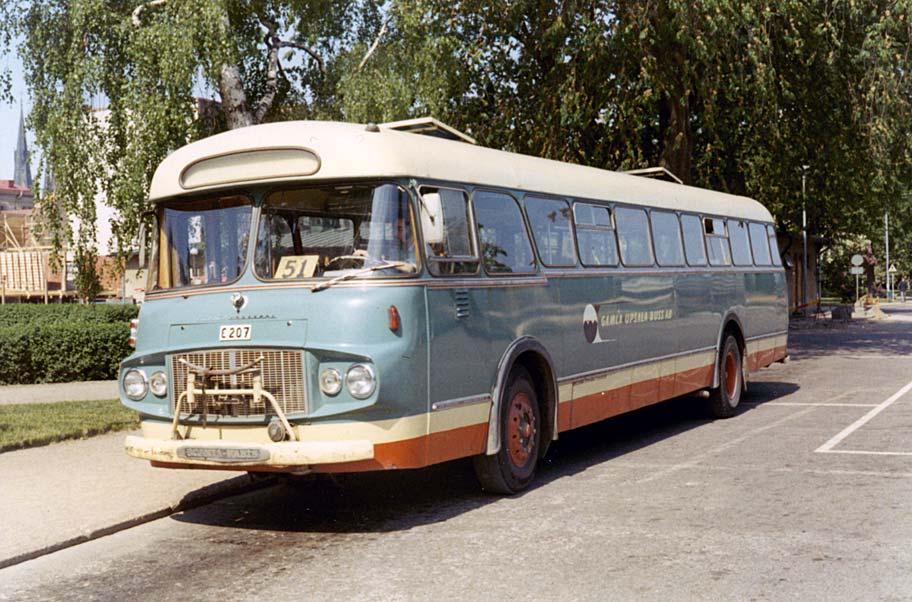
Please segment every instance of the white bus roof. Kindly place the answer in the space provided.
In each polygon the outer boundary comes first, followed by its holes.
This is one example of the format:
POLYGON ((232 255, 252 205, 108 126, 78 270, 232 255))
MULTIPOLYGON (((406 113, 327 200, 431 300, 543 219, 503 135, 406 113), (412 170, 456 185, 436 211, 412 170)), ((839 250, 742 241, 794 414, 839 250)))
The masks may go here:
POLYGON ((407 177, 448 181, 521 190, 582 199, 596 199, 771 222, 772 216, 761 204, 749 198, 609 171, 496 150, 459 142, 359 124, 307 121, 265 124, 229 131, 190 144, 170 154, 156 170, 150 189, 150 199, 155 201, 192 192, 222 190, 252 183, 291 182, 407 177))

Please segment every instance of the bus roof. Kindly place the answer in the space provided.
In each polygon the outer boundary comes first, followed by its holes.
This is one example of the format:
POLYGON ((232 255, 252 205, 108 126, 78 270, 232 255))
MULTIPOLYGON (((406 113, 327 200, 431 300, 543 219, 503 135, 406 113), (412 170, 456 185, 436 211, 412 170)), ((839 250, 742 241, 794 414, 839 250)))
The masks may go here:
POLYGON ((507 188, 584 199, 596 199, 771 222, 772 216, 761 204, 749 198, 599 169, 517 154, 434 137, 357 124, 309 121, 295 121, 258 125, 225 132, 187 145, 170 154, 155 171, 150 190, 150 199, 154 201, 198 191, 217 191, 252 183, 297 182, 405 177, 460 182, 476 185, 507 188))

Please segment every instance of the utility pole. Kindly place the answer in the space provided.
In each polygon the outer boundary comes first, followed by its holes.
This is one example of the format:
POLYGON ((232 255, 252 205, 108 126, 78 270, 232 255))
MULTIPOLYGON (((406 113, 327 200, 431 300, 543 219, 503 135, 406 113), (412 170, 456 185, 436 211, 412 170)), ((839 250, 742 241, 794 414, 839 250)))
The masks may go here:
POLYGON ((803 250, 803 263, 802 286, 804 297, 803 304, 808 304, 810 300, 808 294, 808 256, 807 233, 806 196, 806 175, 810 165, 802 165, 802 228, 803 250))

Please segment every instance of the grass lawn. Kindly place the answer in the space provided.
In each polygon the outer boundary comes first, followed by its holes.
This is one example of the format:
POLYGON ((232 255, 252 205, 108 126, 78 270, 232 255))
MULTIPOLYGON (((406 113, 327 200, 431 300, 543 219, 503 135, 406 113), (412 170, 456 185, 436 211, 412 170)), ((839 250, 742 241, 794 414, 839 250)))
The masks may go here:
POLYGON ((0 452, 29 447, 35 447, 70 439, 82 439, 113 431, 133 429, 139 427, 138 413, 126 408, 117 400, 101 400, 99 401, 81 401, 48 403, 0 405, 0 452))

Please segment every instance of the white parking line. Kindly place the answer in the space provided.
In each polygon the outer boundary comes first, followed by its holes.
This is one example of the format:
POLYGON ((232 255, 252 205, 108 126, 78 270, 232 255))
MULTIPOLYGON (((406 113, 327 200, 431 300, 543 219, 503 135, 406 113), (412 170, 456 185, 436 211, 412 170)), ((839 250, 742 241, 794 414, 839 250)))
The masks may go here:
MULTIPOLYGON (((912 390, 912 382, 911 381, 883 402, 877 405, 861 418, 836 435, 816 450, 815 453, 845 453, 847 452, 834 451, 833 448, 855 431, 863 426, 892 404, 911 390, 912 390)), ((880 455, 912 455, 898 452, 872 452, 856 451, 848 453, 880 455)))
POLYGON ((864 404, 842 403, 816 403, 812 402, 808 403, 794 402, 762 402, 755 405, 770 406, 801 407, 805 406, 814 407, 877 407, 877 404, 864 404))

